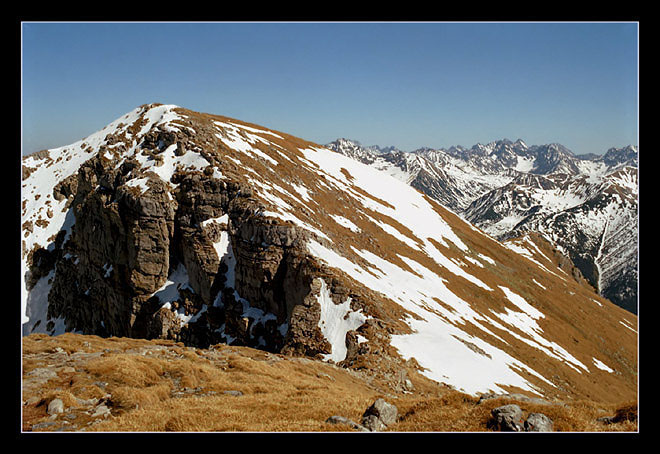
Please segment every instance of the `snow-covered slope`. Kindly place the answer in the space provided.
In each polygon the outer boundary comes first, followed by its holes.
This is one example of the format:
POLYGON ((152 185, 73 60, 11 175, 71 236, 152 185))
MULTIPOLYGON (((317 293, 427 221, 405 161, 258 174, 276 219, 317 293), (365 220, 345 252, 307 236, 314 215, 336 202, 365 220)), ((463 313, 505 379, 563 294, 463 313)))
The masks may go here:
MULTIPOLYGON (((24 333, 75 331, 104 335, 140 335, 175 338, 199 345, 226 342, 319 357, 349 367, 385 374, 404 368, 472 394, 515 390, 550 397, 597 396, 606 400, 632 396, 636 389, 636 334, 626 326, 636 326, 636 317, 606 301, 559 269, 555 261, 542 262, 498 243, 398 177, 305 140, 229 118, 194 112, 173 106, 149 105, 140 107, 79 144, 50 151, 47 159, 26 158, 23 188, 23 222, 32 222, 34 235, 24 230, 24 333), (64 166, 49 184, 40 183, 39 172, 50 172, 47 164, 64 166), (46 212, 51 205, 60 212, 51 219, 46 212)), ((407 169, 421 174, 414 159, 407 169)))
POLYGON ((344 139, 327 145, 335 151, 356 158, 409 184, 448 207, 495 238, 506 239, 530 230, 538 232, 572 258, 594 287, 617 304, 635 313, 637 309, 637 248, 636 219, 638 191, 636 171, 638 151, 636 147, 612 148, 602 156, 578 157, 560 144, 536 145, 529 147, 520 139, 515 142, 503 140, 484 145, 478 144, 469 149, 458 146, 444 150, 422 149, 407 153, 402 152, 373 154, 372 149, 361 148, 359 144, 344 139), (606 231, 605 224, 619 227, 606 231), (602 255, 601 244, 608 245, 602 255))
POLYGON ((538 177, 517 179, 510 184, 492 191, 474 201, 465 213, 467 219, 495 237, 501 239, 516 237, 528 231, 538 232, 553 243, 558 249, 571 258, 591 284, 604 296, 633 313, 637 313, 637 228, 638 193, 637 172, 636 167, 624 167, 613 171, 574 176, 558 175, 547 176, 540 185, 538 177))

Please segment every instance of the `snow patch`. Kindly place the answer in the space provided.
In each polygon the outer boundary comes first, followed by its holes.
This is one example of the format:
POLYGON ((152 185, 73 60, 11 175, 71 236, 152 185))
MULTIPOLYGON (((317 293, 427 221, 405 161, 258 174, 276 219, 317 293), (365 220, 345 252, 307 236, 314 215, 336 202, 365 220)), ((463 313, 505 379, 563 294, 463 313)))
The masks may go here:
POLYGON ((545 286, 544 286, 534 279, 532 279, 533 282, 540 287, 545 290, 547 290, 545 286))
POLYGON ((331 360, 336 363, 344 360, 347 354, 346 339, 347 333, 360 327, 368 318, 359 311, 352 311, 350 305, 351 299, 349 296, 342 304, 335 304, 331 298, 329 289, 323 279, 320 279, 321 285, 319 296, 317 298, 321 308, 321 313, 318 325, 324 336, 331 345, 331 353, 324 355, 324 360, 331 360))
MULTIPOLYGON (((213 246, 219 259, 227 265, 228 269, 225 275, 227 279, 225 285, 226 287, 235 288, 235 271, 236 259, 233 253, 233 251, 228 231, 221 231, 220 238, 217 242, 213 243, 213 246)), ((222 296, 220 292, 213 305, 220 305, 219 297, 222 296)))
POLYGON ((181 263, 172 272, 165 282, 152 296, 156 296, 160 301, 162 305, 163 305, 177 301, 180 299, 179 289, 188 289, 192 291, 192 287, 190 287, 188 274, 184 265, 181 263))
POLYGON ((465 256, 464 258, 475 265, 481 268, 484 268, 484 265, 476 259, 472 257, 468 256, 465 256))
POLYGON ((407 236, 403 234, 398 230, 394 227, 384 222, 373 220, 374 223, 387 233, 403 243, 407 245, 411 248, 416 250, 421 251, 420 247, 416 241, 407 236))
POLYGON ((449 384, 469 393, 488 392, 505 392, 497 384, 510 384, 537 394, 538 390, 515 370, 524 370, 552 386, 550 382, 527 366, 501 350, 480 339, 467 334, 459 327, 469 322, 496 338, 502 340, 489 330, 483 323, 496 323, 474 311, 469 303, 459 298, 447 288, 443 279, 420 264, 406 257, 399 256, 414 272, 409 272, 367 251, 353 251, 375 266, 367 271, 339 254, 315 241, 309 241, 308 246, 309 253, 325 261, 330 266, 341 270, 365 286, 390 298, 404 308, 418 315, 422 320, 408 319, 407 323, 414 330, 413 334, 392 336, 391 345, 398 349, 400 354, 406 359, 414 357, 426 371, 422 372, 429 378, 449 384), (467 348, 465 342, 475 345, 474 349, 467 348), (437 303, 436 298, 452 309, 437 303))
POLYGON ((623 321, 619 321, 620 325, 621 324, 630 330, 636 333, 638 333, 639 332, 632 327, 623 321))
POLYGON ((549 341, 542 336, 543 331, 536 321, 546 316, 528 303, 520 296, 503 286, 498 286, 505 294, 508 300, 521 310, 521 312, 517 312, 505 307, 505 313, 496 313, 491 310, 491 312, 507 324, 524 333, 528 337, 523 337, 510 330, 510 333, 520 340, 544 352, 549 356, 566 363, 568 366, 581 373, 582 372, 578 367, 588 372, 588 368, 565 349, 555 342, 549 341))
POLYGON ((260 134, 266 134, 271 135, 280 139, 285 140, 281 136, 273 132, 267 130, 255 128, 244 125, 239 125, 235 123, 231 123, 232 126, 236 127, 252 132, 260 134))
POLYGON ((304 186, 299 185, 291 183, 291 185, 296 192, 301 195, 301 196, 306 202, 312 201, 312 199, 309 194, 309 190, 304 186))
POLYGON ((140 194, 144 194, 149 188, 147 185, 148 178, 144 177, 146 178, 141 178, 133 179, 125 183, 126 186, 139 188, 141 190, 140 194))
POLYGON ((229 218, 228 214, 227 214, 222 215, 222 216, 214 218, 210 218, 206 220, 201 222, 201 226, 204 227, 208 226, 210 224, 218 224, 222 225, 224 224, 228 224, 229 218))
POLYGON ((209 166, 210 164, 203 156, 190 150, 180 157, 175 154, 177 148, 177 144, 172 144, 159 155, 163 162, 158 166, 156 161, 151 157, 140 154, 135 154, 135 158, 140 164, 141 168, 145 171, 150 171, 155 173, 162 180, 167 183, 170 183, 172 177, 177 169, 186 170, 196 170, 200 171, 209 166))
POLYGON ((240 129, 249 129, 242 126, 240 128, 232 124, 218 121, 214 121, 214 124, 220 128, 224 134, 216 134, 217 137, 230 148, 236 151, 242 152, 253 157, 259 157, 276 166, 278 162, 270 156, 253 146, 256 142, 266 143, 270 143, 260 137, 243 131, 241 133, 240 129))
POLYGON ((527 172, 531 171, 534 167, 535 159, 534 157, 527 157, 517 156, 517 162, 515 167, 515 170, 522 172, 527 172))
POLYGON ((593 358, 593 362, 595 366, 599 369, 603 370, 610 373, 614 373, 614 370, 599 360, 595 358, 593 358))
POLYGON ((477 256, 488 263, 492 265, 496 265, 496 261, 491 258, 487 256, 480 253, 477 256))
POLYGON ((352 231, 358 233, 362 230, 358 227, 352 222, 348 219, 344 217, 337 215, 330 215, 331 218, 338 224, 342 226, 347 228, 352 231))

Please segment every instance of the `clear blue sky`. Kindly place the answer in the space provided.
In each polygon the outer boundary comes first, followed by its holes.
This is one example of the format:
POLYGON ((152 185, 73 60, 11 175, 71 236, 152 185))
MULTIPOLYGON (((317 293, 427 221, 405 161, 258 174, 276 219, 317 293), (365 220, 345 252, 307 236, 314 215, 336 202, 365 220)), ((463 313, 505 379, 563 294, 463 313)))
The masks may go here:
POLYGON ((97 130, 141 104, 155 102, 179 105, 193 110, 229 116, 283 131, 321 144, 342 137, 356 139, 367 145, 393 145, 408 151, 421 147, 469 146, 503 138, 521 138, 529 144, 562 143, 576 153, 603 153, 610 147, 638 143, 638 23, 108 23, 22 23, 22 61, 23 153, 67 145, 97 130))

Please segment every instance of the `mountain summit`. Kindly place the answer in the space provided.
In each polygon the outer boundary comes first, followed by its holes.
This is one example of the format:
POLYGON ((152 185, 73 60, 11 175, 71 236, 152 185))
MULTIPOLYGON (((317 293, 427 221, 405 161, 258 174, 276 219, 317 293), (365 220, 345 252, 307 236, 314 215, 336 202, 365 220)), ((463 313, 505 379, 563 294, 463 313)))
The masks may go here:
MULTIPOLYGON (((268 128, 221 116, 199 113, 171 105, 143 105, 77 143, 23 158, 22 208, 23 332, 57 334, 67 331, 94 335, 174 339, 200 348, 219 343, 248 346, 289 355, 305 355, 378 376, 415 373, 471 394, 494 392, 520 392, 552 399, 584 398, 615 402, 636 399, 637 317, 602 298, 565 264, 565 258, 538 235, 507 245, 494 240, 406 182, 321 146, 268 128)), ((424 159, 408 165, 427 172, 424 159)), ((502 160, 521 143, 497 155, 502 160)))

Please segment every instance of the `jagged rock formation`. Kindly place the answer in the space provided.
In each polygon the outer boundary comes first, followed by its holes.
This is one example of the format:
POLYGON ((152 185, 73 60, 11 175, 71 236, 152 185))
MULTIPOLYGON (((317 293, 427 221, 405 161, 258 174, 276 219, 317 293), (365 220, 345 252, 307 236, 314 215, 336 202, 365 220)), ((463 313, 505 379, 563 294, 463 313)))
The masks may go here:
MULTIPOLYGON (((290 320, 304 331, 307 323, 319 323, 312 310, 304 311, 305 322, 291 313, 312 291, 313 265, 304 259, 307 234, 304 230, 256 215, 260 207, 250 199, 251 189, 241 183, 216 179, 212 171, 175 173, 170 181, 176 185, 175 190, 154 171, 144 171, 136 160, 130 158, 118 165, 116 157, 97 154, 81 165, 75 178, 67 180, 76 190, 55 188, 53 192, 72 195, 71 207, 76 223, 64 248, 36 249, 36 253, 49 256, 42 268, 57 266, 48 296, 49 331, 54 328, 53 320, 65 320, 65 330, 106 335, 141 337, 168 337, 204 346, 230 339, 243 345, 262 345, 278 352, 284 345, 284 329, 290 320), (163 311, 161 292, 178 292, 180 299, 163 311), (269 314, 264 320, 244 317, 246 299, 252 302, 251 310, 269 314), (174 288, 168 279, 172 273, 183 279, 174 288), (182 329, 179 322, 194 316, 196 323, 189 323, 182 329), (232 252, 223 256, 216 251, 220 244, 232 252)), ((139 147, 143 155, 156 161, 168 147, 176 147, 175 155, 179 156, 190 135, 182 131, 151 129, 139 147)), ((305 353, 323 349, 312 345, 314 336, 303 336, 287 348, 303 349, 305 353)), ((49 270, 30 273, 33 281, 49 270)))
POLYGON ((611 148, 603 155, 575 155, 561 144, 553 144, 529 147, 520 139, 515 142, 503 140, 470 148, 452 147, 447 150, 424 148, 409 153, 398 151, 386 152, 377 147, 363 148, 357 142, 341 139, 326 145, 331 149, 383 171, 407 183, 455 211, 464 218, 499 240, 513 238, 530 231, 540 233, 573 261, 590 283, 600 294, 633 313, 637 313, 637 209, 638 189, 637 176, 638 152, 637 147, 611 148))
POLYGON ((200 347, 221 343, 250 346, 291 355, 305 355, 388 378, 404 387, 408 373, 416 373, 472 394, 480 392, 524 392, 551 398, 599 395, 612 400, 634 397, 636 390, 636 318, 597 296, 541 242, 530 255, 493 240, 414 188, 356 161, 301 139, 228 118, 156 104, 142 106, 78 143, 23 158, 23 333, 76 331, 87 334, 171 339, 200 347))

